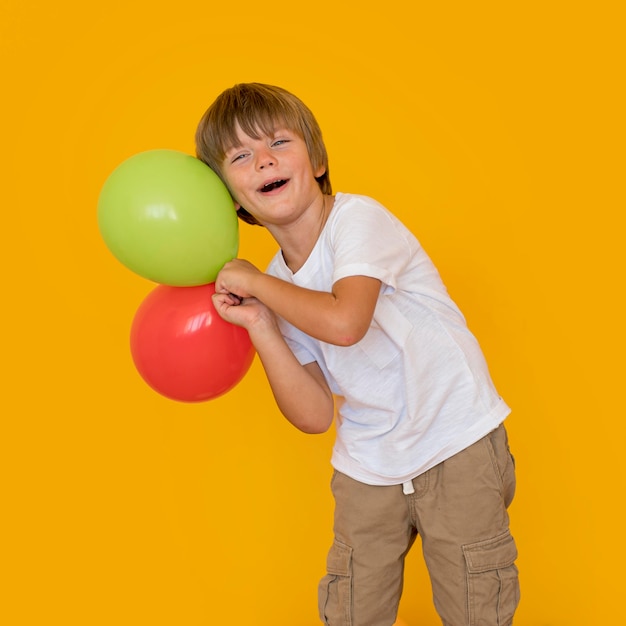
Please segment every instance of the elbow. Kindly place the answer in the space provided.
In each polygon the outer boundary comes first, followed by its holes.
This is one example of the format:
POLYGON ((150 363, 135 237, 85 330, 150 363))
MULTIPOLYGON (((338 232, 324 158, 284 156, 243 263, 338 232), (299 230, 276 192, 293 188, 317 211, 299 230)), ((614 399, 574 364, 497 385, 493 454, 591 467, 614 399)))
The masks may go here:
POLYGON ((349 347, 354 345, 361 341, 368 331, 371 323, 371 319, 363 320, 356 319, 353 315, 348 316, 344 315, 336 318, 331 326, 329 326, 330 332, 330 338, 329 343, 342 347, 349 347))
POLYGON ((335 340, 330 342, 341 347, 349 347, 354 345, 361 341, 367 332, 368 327, 361 328, 353 326, 349 327, 342 331, 340 328, 336 334, 335 340))
POLYGON ((349 347, 354 345, 358 343, 363 337, 356 337, 348 335, 346 336, 341 336, 331 343, 340 347, 349 347))
POLYGON ((310 416, 308 419, 301 419, 297 421, 293 420, 290 420, 297 429, 306 434, 317 435, 326 433, 329 429, 333 420, 333 415, 322 417, 318 414, 310 416))
POLYGON ((298 427, 299 430, 305 434, 318 435, 326 433, 329 429, 330 423, 326 426, 314 425, 303 425, 298 427))

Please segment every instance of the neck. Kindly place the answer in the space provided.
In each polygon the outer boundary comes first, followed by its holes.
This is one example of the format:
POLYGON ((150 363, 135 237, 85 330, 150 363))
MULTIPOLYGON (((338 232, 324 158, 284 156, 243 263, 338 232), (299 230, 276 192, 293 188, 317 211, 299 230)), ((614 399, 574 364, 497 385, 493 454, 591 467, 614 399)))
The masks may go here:
POLYGON ((312 211, 307 211, 297 222, 284 226, 267 226, 280 247, 286 264, 293 273, 297 272, 305 263, 314 247, 325 225, 334 203, 334 196, 321 194, 311 207, 312 211))

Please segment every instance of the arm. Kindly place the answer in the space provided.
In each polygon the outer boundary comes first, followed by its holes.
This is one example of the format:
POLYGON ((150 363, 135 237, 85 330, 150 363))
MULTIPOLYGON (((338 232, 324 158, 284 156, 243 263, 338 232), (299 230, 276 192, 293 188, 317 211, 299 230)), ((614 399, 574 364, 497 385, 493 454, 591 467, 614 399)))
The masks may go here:
POLYGON ((280 333, 275 317, 271 311, 255 298, 246 298, 242 303, 227 294, 216 293, 213 297, 214 304, 217 311, 226 320, 246 328, 261 360, 277 404, 282 413, 295 427, 304 432, 313 434, 325 432, 331 425, 334 415, 334 399, 322 372, 316 362, 302 366, 296 358, 280 333))
POLYGON ((342 346, 348 346, 358 342, 365 335, 371 323, 380 289, 380 280, 364 276, 352 276, 337 281, 333 286, 331 292, 320 292, 303 288, 265 274, 246 261, 235 259, 225 265, 216 280, 216 291, 223 294, 231 293, 243 297, 255 297, 284 319, 307 334, 325 342, 342 346))

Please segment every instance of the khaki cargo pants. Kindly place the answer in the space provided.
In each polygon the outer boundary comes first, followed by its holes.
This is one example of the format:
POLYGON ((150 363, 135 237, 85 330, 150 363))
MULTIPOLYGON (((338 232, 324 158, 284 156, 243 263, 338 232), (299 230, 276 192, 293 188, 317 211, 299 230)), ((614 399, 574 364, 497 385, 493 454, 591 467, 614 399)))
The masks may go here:
POLYGON ((403 586, 404 559, 418 534, 421 538, 423 553, 432 584, 434 604, 445 626, 510 626, 519 600, 518 572, 514 562, 518 553, 509 529, 508 507, 515 492, 514 461, 509 451, 505 427, 501 426, 468 448, 411 481, 414 493, 404 493, 412 487, 366 485, 337 472, 333 475, 332 489, 335 500, 335 538, 328 555, 327 572, 319 586, 319 606, 322 622, 330 626, 393 626, 403 586))

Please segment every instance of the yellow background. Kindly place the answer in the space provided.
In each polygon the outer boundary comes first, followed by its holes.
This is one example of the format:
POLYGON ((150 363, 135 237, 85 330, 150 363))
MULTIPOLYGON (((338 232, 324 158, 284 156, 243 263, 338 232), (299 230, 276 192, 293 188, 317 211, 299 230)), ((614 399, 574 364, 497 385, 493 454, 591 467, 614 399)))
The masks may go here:
MULTIPOLYGON (((286 424, 277 413, 257 360, 241 385, 220 399, 198 405, 179 404, 160 397, 142 382, 129 359, 128 332, 134 312, 153 286, 113 259, 96 231, 98 191, 114 166, 146 148, 171 148, 193 153, 195 124, 217 93, 237 82, 257 80, 282 85, 300 96, 315 112, 326 136, 335 190, 372 194, 408 224, 429 252, 485 350, 496 385, 514 410, 507 424, 518 465, 518 495, 512 507, 513 531, 518 543, 523 596, 517 626, 591 626, 624 623, 623 455, 623 242, 624 180, 623 21, 606 2, 330 2, 116 1, 96 4, 67 0, 31 2, 0 2, 2 266, 1 537, 0 623, 8 625, 315 626, 316 589, 331 536, 332 504, 328 489, 331 436, 304 436, 286 424)), ((400 615, 409 626, 438 624, 417 544, 410 558, 400 615)), ((274 250, 266 232, 241 225, 241 255, 263 266, 274 250)))

